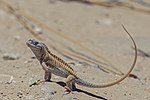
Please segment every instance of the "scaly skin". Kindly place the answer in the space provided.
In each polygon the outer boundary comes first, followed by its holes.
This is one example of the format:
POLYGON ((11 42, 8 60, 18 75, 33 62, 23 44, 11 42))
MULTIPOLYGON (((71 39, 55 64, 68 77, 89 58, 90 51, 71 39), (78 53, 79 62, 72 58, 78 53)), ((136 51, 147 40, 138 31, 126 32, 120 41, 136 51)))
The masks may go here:
POLYGON ((131 67, 127 73, 122 77, 119 79, 113 82, 106 84, 97 85, 89 82, 85 81, 79 77, 69 65, 64 61, 55 55, 51 53, 45 44, 37 41, 33 39, 28 40, 26 43, 27 45, 32 51, 35 55, 39 61, 41 65, 45 71, 45 81, 49 81, 51 78, 51 73, 56 75, 62 77, 66 78, 66 89, 70 91, 74 90, 75 88, 75 84, 76 82, 79 86, 80 85, 93 88, 102 88, 112 86, 119 83, 120 82, 126 78, 130 73, 133 69, 136 63, 137 57, 137 47, 135 42, 131 35, 128 32, 123 25, 122 26, 127 33, 128 35, 131 39, 133 43, 135 50, 135 55, 133 63, 131 67))

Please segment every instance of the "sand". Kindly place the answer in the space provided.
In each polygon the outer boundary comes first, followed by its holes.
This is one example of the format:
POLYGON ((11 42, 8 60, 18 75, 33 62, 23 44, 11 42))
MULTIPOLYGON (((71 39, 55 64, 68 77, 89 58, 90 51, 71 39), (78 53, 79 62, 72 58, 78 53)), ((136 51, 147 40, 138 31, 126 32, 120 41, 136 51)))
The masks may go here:
MULTIPOLYGON (((134 57, 134 51, 131 47, 132 43, 121 26, 122 23, 126 28, 133 36, 137 44, 138 48, 149 54, 150 54, 150 36, 149 32, 150 20, 150 14, 145 12, 130 10, 132 9, 126 9, 119 7, 109 8, 102 6, 94 5, 90 5, 79 2, 67 2, 51 0, 7 0, 13 7, 21 9, 31 16, 39 20, 51 28, 59 32, 64 34, 74 40, 72 42, 68 39, 66 39, 53 31, 49 31, 42 28, 42 34, 39 35, 44 39, 42 42, 46 43, 51 51, 53 53, 61 58, 67 62, 73 61, 76 65, 71 65, 79 75, 85 79, 98 84, 104 83, 108 83, 119 77, 115 75, 111 72, 107 73, 101 70, 99 70, 97 66, 93 64, 84 64, 84 59, 80 62, 75 60, 69 59, 62 55, 58 52, 52 48, 50 44, 52 44, 57 48, 63 53, 68 47, 74 50, 87 55, 99 61, 106 62, 96 56, 77 45, 74 41, 86 47, 95 52, 106 59, 118 69, 124 73, 128 71, 133 61, 134 57)), ((58 83, 52 82, 41 83, 40 85, 30 87, 28 86, 38 80, 43 80, 44 72, 41 67, 39 63, 29 48, 25 44, 27 40, 32 38, 36 39, 36 37, 34 36, 27 30, 16 20, 15 16, 7 12, 0 8, 0 100, 150 100, 150 62, 149 64, 150 58, 143 56, 139 54, 137 62, 132 74, 136 75, 138 78, 127 77, 124 81, 114 86, 106 88, 89 88, 77 85, 78 90, 66 95, 63 85, 66 79, 53 75, 52 80, 58 83)), ((108 64, 107 69, 114 69, 108 64)))

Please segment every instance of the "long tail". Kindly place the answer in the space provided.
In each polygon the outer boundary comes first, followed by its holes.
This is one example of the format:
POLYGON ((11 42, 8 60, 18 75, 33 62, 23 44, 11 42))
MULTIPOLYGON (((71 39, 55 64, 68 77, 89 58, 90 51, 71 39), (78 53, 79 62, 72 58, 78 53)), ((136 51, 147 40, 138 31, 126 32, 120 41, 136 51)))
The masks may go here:
POLYGON ((130 69, 129 70, 124 76, 117 80, 110 83, 106 84, 97 85, 83 80, 79 78, 75 80, 76 83, 83 86, 94 88, 103 88, 112 86, 116 84, 117 84, 122 81, 127 77, 128 77, 131 72, 133 69, 136 63, 137 59, 137 47, 135 42, 133 38, 123 25, 122 26, 123 28, 131 39, 133 43, 135 50, 134 48, 135 52, 135 55, 133 63, 130 69))

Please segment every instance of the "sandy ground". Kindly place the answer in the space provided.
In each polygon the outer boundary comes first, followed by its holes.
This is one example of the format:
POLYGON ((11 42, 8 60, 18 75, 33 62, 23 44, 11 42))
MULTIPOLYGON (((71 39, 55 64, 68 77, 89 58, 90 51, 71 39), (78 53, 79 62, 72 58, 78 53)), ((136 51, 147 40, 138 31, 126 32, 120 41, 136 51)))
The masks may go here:
MULTIPOLYGON (((131 78, 129 77, 119 84, 111 87, 99 89, 94 88, 88 88, 80 86, 76 86, 79 90, 69 94, 65 94, 65 90, 61 83, 65 82, 65 79, 55 76, 52 77, 52 80, 58 82, 49 82, 43 83, 37 86, 28 87, 29 85, 38 80, 42 80, 43 78, 44 72, 36 59, 34 59, 34 56, 25 43, 29 38, 36 38, 26 30, 22 25, 18 23, 15 17, 1 9, 0 10, 0 100, 68 100, 135 100, 150 100, 150 62, 149 64, 150 59, 139 55, 137 63, 135 68, 131 73, 135 75, 140 79, 131 78)), ((96 5, 90 5, 84 4, 77 2, 65 2, 50 0, 9 0, 7 1, 17 8, 18 7, 25 10, 29 14, 40 20, 47 25, 52 28, 61 32, 75 40, 99 54, 107 59, 114 65, 123 72, 126 73, 130 67, 132 63, 134 57, 134 53, 131 47, 132 43, 122 28, 120 24, 124 24, 129 32, 131 33, 140 49, 148 53, 150 52, 150 35, 149 31, 150 21, 150 14, 131 10, 127 9, 117 8, 108 8, 96 5)), ((73 67, 77 73, 86 79, 92 82, 99 83, 107 83, 113 81, 117 77, 113 74, 106 73, 102 71, 97 69, 94 65, 89 66, 83 65, 74 60, 75 64, 73 67)), ((91 57, 101 61, 101 59, 99 59, 85 50, 83 50, 76 45, 67 40, 53 32, 49 33, 45 30, 41 36, 45 37, 45 40, 50 41, 48 42, 42 41, 47 44, 52 52, 68 62, 71 61, 51 48, 49 44, 50 42, 58 47, 62 50, 66 50, 66 46, 83 53, 91 57)), ((108 65, 107 68, 112 69, 108 65)))

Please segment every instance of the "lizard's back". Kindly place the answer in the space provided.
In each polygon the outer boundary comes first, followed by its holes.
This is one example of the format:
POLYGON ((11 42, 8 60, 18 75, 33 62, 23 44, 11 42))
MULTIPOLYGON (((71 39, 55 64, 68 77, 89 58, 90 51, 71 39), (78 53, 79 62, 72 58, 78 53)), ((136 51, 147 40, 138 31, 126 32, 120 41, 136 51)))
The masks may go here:
POLYGON ((51 53, 49 53, 49 58, 48 56, 49 60, 45 63, 48 67, 48 70, 52 73, 58 76, 60 76, 66 78, 70 75, 72 75, 76 77, 76 75, 73 69, 64 61, 55 55, 51 53))

